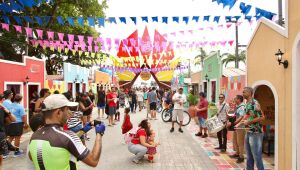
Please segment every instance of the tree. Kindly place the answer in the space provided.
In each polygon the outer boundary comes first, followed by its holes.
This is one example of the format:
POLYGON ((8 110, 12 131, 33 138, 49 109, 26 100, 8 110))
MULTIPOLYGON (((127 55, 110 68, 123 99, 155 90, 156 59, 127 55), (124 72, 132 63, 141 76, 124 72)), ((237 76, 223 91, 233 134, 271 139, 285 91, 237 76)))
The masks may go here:
POLYGON ((200 65, 201 64, 203 68, 203 61, 207 56, 207 54, 205 50, 201 47, 199 50, 200 54, 198 54, 198 55, 194 57, 195 63, 195 65, 200 65))
MULTIPOLYGON (((102 1, 102 4, 98 4, 98 0, 54 0, 52 4, 46 3, 42 3, 39 7, 27 8, 24 11, 12 13, 10 17, 11 24, 17 24, 14 20, 12 16, 48 16, 52 16, 47 25, 40 26, 36 23, 31 23, 28 27, 42 29, 46 31, 49 30, 56 32, 59 32, 67 34, 83 35, 88 36, 98 37, 99 35, 95 28, 88 26, 86 22, 83 27, 76 24, 73 28, 66 23, 64 25, 60 25, 55 21, 57 16, 62 16, 65 18, 68 16, 76 17, 81 16, 85 18, 85 19, 90 16, 101 17, 105 17, 104 10, 107 6, 106 1, 102 1)), ((94 58, 87 56, 83 53, 80 57, 77 52, 74 56, 70 50, 67 54, 60 53, 57 51, 52 51, 49 49, 44 49, 41 47, 35 48, 29 45, 28 52, 28 56, 34 56, 38 58, 46 57, 46 69, 48 74, 56 74, 58 69, 62 68, 62 63, 66 61, 75 64, 80 64, 80 60, 84 59, 95 60, 93 61, 100 59, 96 57, 94 58)), ((5 59, 15 61, 22 61, 22 55, 24 55, 27 43, 24 35, 17 34, 14 30, 10 32, 0 30, 0 50, 3 54, 5 59)), ((46 33, 43 34, 46 40, 46 33)), ((24 22, 22 26, 27 26, 24 22)), ((101 43, 97 45, 101 48, 101 43)), ((3 14, 0 10, 0 15, 4 15, 3 14)), ((56 36, 55 39, 59 39, 56 36)))
MULTIPOLYGON (((235 62, 236 60, 236 58, 238 63, 243 62, 245 65, 246 63, 246 51, 244 50, 240 51, 239 51, 237 58, 236 57, 235 55, 229 53, 225 53, 221 55, 222 60, 222 64, 225 64, 225 68, 226 67, 228 63, 235 62), (223 58, 224 56, 226 58, 223 58)), ((239 64, 238 65, 239 67, 239 64)))

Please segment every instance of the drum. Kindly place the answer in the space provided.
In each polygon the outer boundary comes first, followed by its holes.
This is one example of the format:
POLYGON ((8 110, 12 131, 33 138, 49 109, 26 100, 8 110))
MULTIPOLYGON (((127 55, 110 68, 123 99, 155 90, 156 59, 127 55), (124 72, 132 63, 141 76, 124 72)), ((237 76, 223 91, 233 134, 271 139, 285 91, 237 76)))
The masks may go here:
POLYGON ((222 121, 221 122, 217 116, 215 116, 211 118, 206 121, 205 123, 209 133, 211 134, 216 133, 222 130, 224 127, 225 126, 222 121))

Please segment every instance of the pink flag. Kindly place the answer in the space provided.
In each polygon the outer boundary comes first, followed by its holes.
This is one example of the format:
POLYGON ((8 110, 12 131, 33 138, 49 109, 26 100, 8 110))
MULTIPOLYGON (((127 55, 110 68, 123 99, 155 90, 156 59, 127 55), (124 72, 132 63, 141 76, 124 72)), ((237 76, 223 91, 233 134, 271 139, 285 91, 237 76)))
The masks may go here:
POLYGON ((99 52, 99 47, 98 46, 94 46, 95 52, 99 52))
POLYGON ((91 52, 92 52, 92 46, 88 46, 88 51, 91 52))
POLYGON ((213 30, 215 28, 211 27, 208 27, 208 29, 213 30))
POLYGON ((227 42, 225 41, 221 41, 220 44, 224 47, 225 46, 227 42))
POLYGON ((168 36, 167 34, 163 34, 163 35, 166 39, 168 36))
POLYGON ((43 47, 49 47, 49 43, 50 44, 48 40, 44 40, 43 43, 43 47))
POLYGON ((176 36, 176 32, 172 32, 174 33, 171 33, 171 35, 176 36))
POLYGON ((53 40, 54 38, 54 32, 48 31, 47 32, 48 38, 49 40, 53 40))
POLYGON ((220 28, 223 28, 224 25, 222 24, 217 26, 220 28))
POLYGON ((32 37, 32 28, 30 28, 26 27, 25 29, 27 37, 32 37))
POLYGON ((43 47, 43 43, 44 45, 43 40, 38 40, 39 45, 42 47, 43 47))
POLYGON ((111 43, 111 39, 110 38, 106 38, 106 42, 108 46, 109 45, 110 47, 111 43))
POLYGON ((84 40, 84 36, 82 35, 78 35, 78 38, 79 42, 83 42, 84 40))
POLYGON ((118 46, 120 42, 120 39, 115 39, 115 45, 118 46))
POLYGON ((74 35, 72 34, 68 34, 68 38, 69 42, 72 42, 73 44, 74 40, 74 35))
POLYGON ((180 33, 184 35, 184 31, 180 31, 180 33))
POLYGON ((79 41, 74 41, 75 45, 78 45, 79 43, 79 41))
POLYGON ((193 34, 193 30, 189 30, 190 34, 193 34))
POLYGON ((14 25, 14 29, 15 27, 16 32, 22 33, 22 27, 17 25, 14 25))
POLYGON ((9 31, 9 24, 3 23, 1 23, 3 31, 4 30, 9 31))
POLYGON ((197 30, 203 31, 204 29, 205 28, 200 28, 197 30))
POLYGON ((88 36, 88 43, 91 47, 93 41, 93 37, 92 36, 88 36))
POLYGON ((228 24, 226 25, 228 29, 229 28, 233 25, 231 24, 228 24))
POLYGON ((230 44, 231 47, 233 44, 234 40, 231 40, 227 42, 230 44))
POLYGON ((57 33, 60 41, 62 42, 64 38, 64 33, 57 33))
POLYGON ((103 43, 101 46, 101 50, 104 51, 106 50, 105 45, 103 43))
POLYGON ((129 40, 125 39, 123 41, 126 46, 128 46, 128 41, 129 40))
POLYGON ((74 50, 77 51, 78 51, 78 47, 80 47, 78 45, 74 45, 74 50))
POLYGON ((43 39, 43 30, 37 29, 36 30, 38 37, 38 38, 43 39))

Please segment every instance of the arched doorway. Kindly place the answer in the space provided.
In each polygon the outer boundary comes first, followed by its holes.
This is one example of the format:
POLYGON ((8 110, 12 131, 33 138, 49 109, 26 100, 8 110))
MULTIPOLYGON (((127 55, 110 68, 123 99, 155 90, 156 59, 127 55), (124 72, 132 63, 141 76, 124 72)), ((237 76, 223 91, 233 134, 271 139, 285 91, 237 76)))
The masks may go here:
POLYGON ((292 54, 292 135, 292 139, 293 163, 293 169, 299 169, 300 167, 300 123, 299 125, 300 119, 300 114, 299 116, 300 110, 300 104, 299 106, 300 100, 299 96, 300 94, 300 78, 299 74, 300 70, 299 65, 300 67, 300 33, 298 33, 297 37, 296 37, 293 45, 292 54))
POLYGON ((278 161, 278 97, 277 93, 271 83, 270 83, 266 81, 259 81, 261 82, 256 82, 254 86, 254 98, 260 103, 262 111, 264 112, 265 117, 265 121, 263 122, 264 136, 263 145, 263 149, 264 157, 267 157, 268 163, 270 163, 271 169, 277 169, 275 165, 278 161))

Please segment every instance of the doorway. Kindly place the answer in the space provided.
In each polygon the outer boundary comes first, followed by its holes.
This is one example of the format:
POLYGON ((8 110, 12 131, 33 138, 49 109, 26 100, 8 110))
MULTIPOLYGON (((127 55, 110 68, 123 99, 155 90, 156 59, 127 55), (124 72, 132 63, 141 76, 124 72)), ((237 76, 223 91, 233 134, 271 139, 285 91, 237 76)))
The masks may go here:
POLYGON ((23 83, 5 83, 5 90, 10 90, 14 93, 13 94, 12 102, 14 102, 15 95, 18 94, 19 94, 23 95, 22 84, 23 83))
POLYGON ((274 167, 271 169, 274 169, 276 163, 274 157, 276 150, 276 128, 275 126, 276 122, 275 117, 276 119, 275 110, 276 110, 275 105, 275 98, 272 90, 269 86, 265 85, 260 85, 255 88, 254 97, 259 103, 263 112, 265 116, 265 119, 263 123, 264 136, 263 139, 263 149, 264 157, 267 157, 270 162, 269 163, 274 167))
POLYGON ((211 100, 214 104, 216 101, 216 81, 211 81, 211 100))
POLYGON ((79 92, 80 92, 80 83, 76 83, 75 85, 76 93, 79 92))
POLYGON ((203 90, 206 95, 207 95, 207 82, 203 82, 203 90))
POLYGON ((38 98, 39 85, 28 85, 28 98, 27 103, 28 101, 29 118, 28 120, 32 117, 35 105, 35 103, 38 98))

